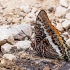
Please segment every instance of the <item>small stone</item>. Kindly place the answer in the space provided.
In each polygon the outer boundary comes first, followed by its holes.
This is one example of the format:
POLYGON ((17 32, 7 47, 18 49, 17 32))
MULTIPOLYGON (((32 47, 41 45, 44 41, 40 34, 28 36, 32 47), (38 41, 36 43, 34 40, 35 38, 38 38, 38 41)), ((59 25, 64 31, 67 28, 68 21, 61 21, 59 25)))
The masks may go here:
POLYGON ((60 17, 66 14, 67 9, 63 7, 59 6, 56 8, 55 16, 60 17))
POLYGON ((34 32, 31 36, 32 40, 33 38, 34 40, 35 34, 34 32))
POLYGON ((1 40, 0 42, 0 46, 6 43, 6 40, 1 40))
POLYGON ((10 32, 12 32, 10 28, 2 28, 4 27, 0 28, 0 46, 4 44, 11 35, 12 37, 12 33, 10 32))
POLYGON ((23 41, 19 41, 13 45, 16 46, 18 50, 21 49, 29 49, 27 48, 31 47, 31 42, 27 40, 23 41))
POLYGON ((1 50, 3 54, 6 53, 10 52, 10 50, 13 46, 7 43, 1 46, 1 50))
POLYGON ((9 70, 5 68, 4 68, 0 68, 0 70, 9 70))
POLYGON ((68 7, 68 5, 66 1, 67 0, 60 0, 60 2, 61 6, 68 7))
POLYGON ((43 70, 51 70, 51 69, 48 65, 46 66, 45 66, 43 70))
POLYGON ((48 11, 50 12, 54 12, 55 11, 54 7, 50 6, 48 6, 48 11))
POLYGON ((21 32, 26 36, 26 35, 31 36, 32 33, 31 25, 30 24, 25 24, 25 23, 18 25, 12 27, 12 33, 14 37, 15 35, 17 35, 21 32), (23 32, 25 32, 23 33, 23 32), (23 32, 22 32, 23 31, 23 32), (24 34, 25 33, 25 34, 24 34))
POLYGON ((37 10, 37 8, 32 8, 32 13, 35 13, 37 10))
POLYGON ((8 23, 11 23, 12 22, 12 18, 10 17, 7 18, 8 23))
POLYGON ((12 64, 13 66, 16 61, 13 60, 13 61, 3 58, 2 58, 0 62, 0 67, 3 67, 1 68, 6 67, 4 68, 12 70, 9 68, 12 68, 12 64))
POLYGON ((29 13, 31 10, 32 9, 28 6, 22 6, 19 8, 25 12, 25 13, 29 13))
POLYGON ((67 42, 66 43, 70 49, 70 39, 69 39, 65 41, 67 42))
POLYGON ((31 56, 27 53, 23 51, 21 52, 18 53, 18 54, 21 60, 22 59, 29 59, 30 57, 31 56), (23 55, 23 53, 24 53, 24 54, 23 55))
POLYGON ((63 31, 63 29, 61 23, 57 23, 56 27, 59 31, 63 31))
POLYGON ((0 28, 0 41, 1 41, 8 38, 11 34, 9 28, 0 28))
POLYGON ((63 35, 68 35, 68 32, 64 32, 63 35))
POLYGON ((35 23, 36 19, 36 17, 34 13, 32 12, 28 14, 27 13, 27 17, 26 15, 24 19, 22 22, 22 23, 25 22, 29 24, 30 22, 30 24, 35 23))
POLYGON ((13 17, 11 22, 14 23, 15 23, 19 24, 20 22, 20 18, 14 17, 13 17))
POLYGON ((16 56, 12 54, 4 54, 3 56, 3 60, 4 59, 12 61, 16 61, 16 56))
POLYGON ((70 40, 70 35, 68 35, 68 36, 70 40))
POLYGON ((67 10, 68 8, 68 12, 70 10, 70 6, 68 6, 67 10))
POLYGON ((60 18, 59 21, 59 23, 61 23, 65 21, 65 19, 60 18))
POLYGON ((70 20, 66 20, 62 23, 62 27, 66 29, 70 26, 70 20))
POLYGON ((70 20, 70 13, 66 13, 66 14, 65 18, 70 20))
POLYGON ((68 36, 68 32, 65 32, 61 34, 64 36, 64 37, 66 41, 69 37, 68 36))
POLYGON ((15 37, 12 36, 8 37, 7 42, 10 44, 14 44, 15 43, 14 38, 15 37))
POLYGON ((65 30, 69 33, 67 34, 70 35, 70 26, 67 26, 69 27, 65 30))
POLYGON ((5 61, 6 60, 2 59, 0 61, 0 66, 5 66, 5 61))

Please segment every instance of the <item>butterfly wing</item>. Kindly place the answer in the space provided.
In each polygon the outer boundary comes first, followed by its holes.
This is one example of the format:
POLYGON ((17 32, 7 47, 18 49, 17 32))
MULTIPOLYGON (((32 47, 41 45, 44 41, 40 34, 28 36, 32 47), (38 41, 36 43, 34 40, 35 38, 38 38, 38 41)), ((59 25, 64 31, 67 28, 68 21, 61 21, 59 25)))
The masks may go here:
POLYGON ((58 30, 53 26, 48 18, 47 13, 43 10, 41 10, 38 15, 36 19, 35 30, 35 45, 34 49, 41 55, 46 57, 53 58, 61 59, 65 56, 68 56, 67 48, 65 44, 63 43, 65 43, 62 38, 61 36, 60 38, 60 34, 58 30))

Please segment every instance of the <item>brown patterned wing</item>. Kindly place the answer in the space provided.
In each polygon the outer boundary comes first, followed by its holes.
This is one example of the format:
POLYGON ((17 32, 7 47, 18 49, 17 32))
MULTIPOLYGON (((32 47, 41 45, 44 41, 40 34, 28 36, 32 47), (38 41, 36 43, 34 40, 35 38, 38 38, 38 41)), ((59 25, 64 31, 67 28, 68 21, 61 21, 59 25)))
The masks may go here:
POLYGON ((67 48, 65 44, 63 43, 65 43, 62 38, 61 36, 60 38, 60 34, 58 30, 53 26, 48 18, 48 17, 45 11, 43 10, 41 10, 38 15, 36 19, 35 30, 35 46, 33 47, 39 54, 40 55, 44 56, 45 57, 53 58, 60 59, 64 59, 66 55, 67 57, 65 58, 68 58, 68 55, 67 48))

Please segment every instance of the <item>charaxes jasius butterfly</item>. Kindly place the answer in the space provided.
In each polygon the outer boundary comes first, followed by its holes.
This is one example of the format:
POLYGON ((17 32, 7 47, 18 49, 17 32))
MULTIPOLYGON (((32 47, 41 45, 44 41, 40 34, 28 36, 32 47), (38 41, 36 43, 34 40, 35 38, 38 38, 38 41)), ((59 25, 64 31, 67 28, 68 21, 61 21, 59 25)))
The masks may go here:
POLYGON ((69 56, 68 55, 68 49, 66 43, 65 45, 65 41, 63 37, 61 37, 59 32, 51 23, 48 17, 46 12, 43 10, 41 10, 38 15, 36 19, 35 30, 35 42, 33 43, 32 44, 33 49, 36 50, 39 55, 50 58, 61 59, 68 60, 69 56))

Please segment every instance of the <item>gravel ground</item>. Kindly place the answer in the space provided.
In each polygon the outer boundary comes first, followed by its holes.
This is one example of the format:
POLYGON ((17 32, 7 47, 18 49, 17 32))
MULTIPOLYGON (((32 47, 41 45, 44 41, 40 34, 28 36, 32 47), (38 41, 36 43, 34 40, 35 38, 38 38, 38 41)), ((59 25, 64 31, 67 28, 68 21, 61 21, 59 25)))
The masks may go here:
POLYGON ((33 35, 34 30, 34 26, 36 21, 36 17, 38 13, 41 9, 44 9, 47 13, 49 18, 52 23, 59 31, 64 38, 68 46, 69 49, 70 47, 70 0, 65 0, 67 1, 63 0, 18 0, 20 1, 14 0, 0 0, 0 47, 1 45, 0 50, 0 70, 69 70, 70 68, 70 62, 66 62, 63 60, 58 60, 52 59, 41 57, 32 49, 30 43, 32 42, 25 36, 27 35, 29 35, 31 39, 34 39, 34 33, 33 35), (23 30, 26 34, 26 35, 23 32, 23 30), (27 31, 26 29, 27 27, 27 31), (27 25, 24 25, 25 24, 27 25), (22 33, 21 31, 22 30, 22 33), (23 46, 25 47, 22 47, 23 46))

